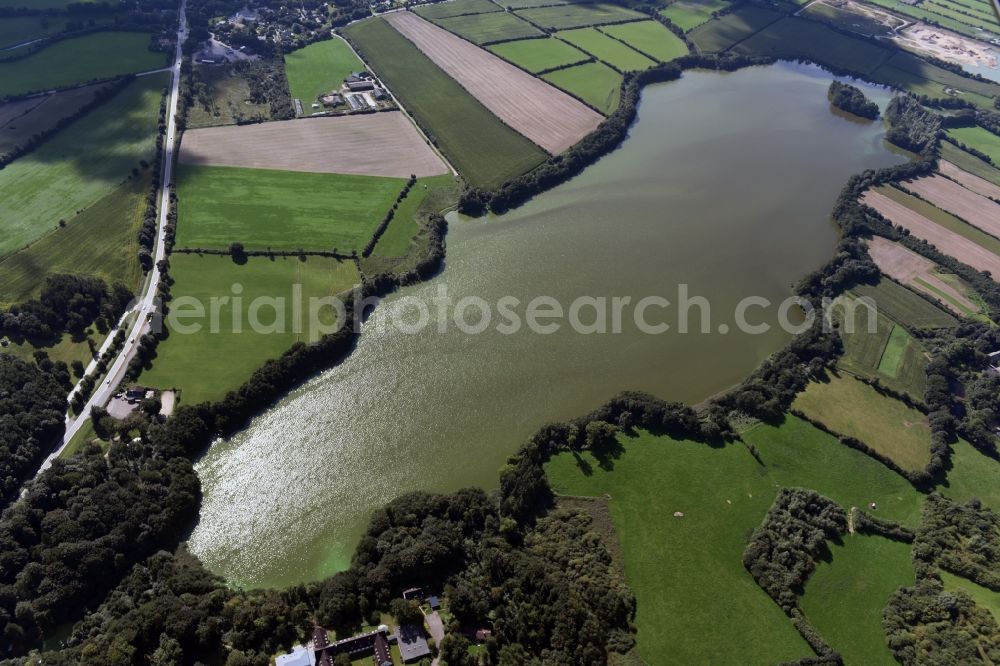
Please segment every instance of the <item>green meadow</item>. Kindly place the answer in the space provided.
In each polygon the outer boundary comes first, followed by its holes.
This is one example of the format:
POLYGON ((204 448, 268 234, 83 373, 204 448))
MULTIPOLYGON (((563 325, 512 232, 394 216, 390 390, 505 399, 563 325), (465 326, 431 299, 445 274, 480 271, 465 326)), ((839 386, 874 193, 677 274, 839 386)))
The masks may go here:
POLYGON ((655 62, 621 42, 608 36, 594 28, 583 28, 579 29, 563 31, 556 33, 557 38, 562 39, 621 71, 642 70, 653 66, 655 62))
POLYGON ((139 78, 112 99, 63 130, 43 145, 0 171, 0 257, 22 248, 58 227, 60 219, 72 225, 74 216, 116 188, 142 160, 153 160, 161 93, 169 75, 165 73, 139 78))
POLYGON ((314 43, 285 55, 286 74, 291 97, 300 99, 306 109, 323 94, 338 89, 351 72, 363 70, 364 66, 354 54, 349 45, 339 37, 314 43))
POLYGON ((752 6, 745 6, 714 20, 708 22, 690 31, 689 38, 701 51, 712 52, 720 52, 729 48, 778 20, 783 15, 777 12, 752 6))
POLYGON ((902 402, 881 394, 870 386, 848 375, 832 375, 825 381, 814 381, 794 400, 793 407, 838 433, 858 439, 905 469, 917 471, 923 469, 930 462, 930 430, 925 416, 902 402))
POLYGON ((0 259, 0 304, 17 303, 38 295, 46 277, 58 273, 73 273, 93 275, 103 278, 108 284, 119 281, 137 292, 142 273, 138 260, 138 231, 142 223, 150 182, 149 171, 141 177, 132 179, 115 189, 79 214, 64 228, 58 228, 24 249, 0 259))
POLYGON ((882 625, 882 613, 890 597, 899 587, 912 585, 914 581, 911 559, 910 545, 881 537, 847 533, 840 544, 830 544, 832 559, 828 562, 820 562, 805 587, 800 606, 809 620, 833 649, 841 653, 846 664, 882 665, 892 666, 897 663, 888 647, 882 625))
POLYGON ((612 23, 616 23, 633 19, 638 20, 647 18, 645 14, 613 4, 601 2, 588 2, 590 3, 569 4, 554 6, 538 7, 520 10, 516 12, 533 23, 549 30, 560 30, 612 23))
POLYGON ((474 43, 482 45, 494 42, 534 37, 540 37, 544 34, 534 26, 511 13, 504 12, 457 16, 434 20, 438 25, 474 43))
POLYGON ((902 327, 894 324, 878 365, 878 371, 883 374, 892 378, 896 378, 899 374, 904 358, 905 351, 911 339, 907 331, 902 327))
POLYGON ((663 25, 656 21, 643 21, 602 27, 601 31, 615 38, 625 42, 637 50, 662 62, 668 61, 688 53, 688 48, 683 41, 663 25))
POLYGON ((968 127, 954 128, 946 130, 948 135, 957 141, 969 147, 974 148, 988 155, 995 165, 1000 164, 1000 136, 980 127, 968 127))
POLYGON ((460 173, 474 186, 488 187, 497 185, 534 168, 546 160, 547 154, 528 140, 504 124, 381 18, 351 24, 344 33, 361 48, 364 57, 393 91, 460 173))
POLYGON ((415 7, 414 12, 423 17, 431 20, 466 14, 486 13, 503 11, 500 6, 488 0, 450 0, 446 2, 415 7))
POLYGON ((1000 186, 1000 170, 981 159, 961 149, 947 141, 942 141, 939 148, 941 157, 946 160, 951 162, 963 170, 1000 186))
POLYGON ((5 48, 28 41, 55 34, 63 31, 68 20, 67 17, 30 15, 17 17, 4 17, 0 22, 0 48, 5 48))
MULTIPOLYGON (((278 357, 296 342, 307 342, 318 336, 310 336, 310 297, 323 298, 351 289, 359 278, 354 262, 311 256, 304 261, 297 257, 252 257, 241 266, 226 256, 203 256, 175 253, 170 259, 172 279, 172 311, 181 327, 172 326, 169 317, 165 323, 170 336, 159 344, 151 368, 142 373, 140 380, 143 384, 162 389, 179 389, 185 405, 217 400, 244 383, 265 361, 278 357), (295 320, 294 285, 301 287, 302 321, 300 327, 295 320), (197 312, 186 301, 192 298, 204 308, 205 317, 182 318, 185 313, 197 312), (213 298, 219 299, 216 331, 209 325, 213 298), (262 299, 283 299, 284 307, 278 310, 262 299), (231 299, 237 291, 242 301, 237 311, 231 299), (185 326, 201 324, 200 330, 185 333, 185 326), (254 332, 251 321, 256 321, 266 328, 254 332), (250 306, 258 298, 258 310, 250 306)), ((319 321, 330 327, 336 322, 336 316, 331 308, 319 310, 319 321)))
POLYGON ((585 102, 607 115, 616 109, 620 101, 622 76, 603 63, 592 62, 545 74, 542 78, 556 86, 580 98, 585 102))
POLYGON ((69 89, 34 100, 27 100, 10 104, 21 106, 21 111, 16 115, 11 112, 11 118, 0 126, 0 154, 6 153, 23 144, 35 134, 45 132, 54 127, 59 121, 72 115, 81 107, 93 101, 96 93, 107 84, 98 84, 91 86, 85 86, 69 89))
POLYGON ((919 328, 944 328, 953 326, 958 322, 955 317, 936 305, 888 278, 883 278, 876 286, 859 285, 851 289, 856 295, 873 299, 879 312, 910 329, 919 328))
POLYGON ((183 165, 177 177, 178 205, 177 246, 184 248, 228 249, 233 242, 242 242, 247 249, 303 250, 360 250, 369 240, 405 184, 405 179, 396 178, 227 167, 183 165))
POLYGON ((165 53, 150 51, 148 47, 150 39, 149 33, 108 31, 94 33, 58 41, 26 58, 0 64, 0 97, 64 87, 99 79, 113 78, 125 74, 158 69, 167 66, 167 57, 165 53))
POLYGON ((946 591, 962 591, 971 596, 976 605, 991 612, 995 618, 1000 624, 1000 594, 957 575, 941 570, 939 573, 946 591))
POLYGON ((678 0, 670 4, 666 8, 659 11, 660 15, 668 19, 675 25, 687 32, 712 19, 713 13, 728 7, 730 3, 726 0, 678 0))
POLYGON ((977 499, 995 511, 1000 512, 1000 461, 983 454, 966 441, 959 438, 952 446, 951 467, 947 472, 946 481, 936 489, 942 494, 956 501, 962 502, 977 499))
POLYGON ((374 254, 385 257, 401 257, 406 255, 412 246, 412 239, 420 230, 417 217, 430 193, 441 188, 450 188, 454 186, 455 180, 451 175, 443 175, 429 178, 419 179, 398 207, 392 220, 376 245, 374 254))
POLYGON ((586 61, 590 58, 584 53, 559 39, 531 39, 505 42, 488 47, 490 51, 514 64, 531 72, 536 73, 553 68, 586 61))

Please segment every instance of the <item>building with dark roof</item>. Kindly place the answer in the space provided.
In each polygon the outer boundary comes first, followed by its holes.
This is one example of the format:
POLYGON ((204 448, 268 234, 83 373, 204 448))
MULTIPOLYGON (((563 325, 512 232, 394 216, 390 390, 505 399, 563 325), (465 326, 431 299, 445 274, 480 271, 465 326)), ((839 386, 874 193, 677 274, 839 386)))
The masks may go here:
POLYGON ((382 666, 387 661, 391 666, 392 662, 389 648, 388 629, 384 624, 374 631, 353 636, 330 643, 328 639, 327 631, 319 626, 314 629, 312 643, 314 658, 314 663, 318 666, 332 666, 335 657, 340 654, 347 654, 350 658, 355 659, 365 654, 374 655, 377 666, 382 666), (384 655, 387 659, 381 659, 384 655))
POLYGON ((440 604, 439 600, 437 596, 428 596, 427 601, 432 610, 437 610, 440 608, 440 604))
POLYGON ((350 92, 360 92, 373 90, 375 86, 372 82, 367 80, 352 81, 348 80, 346 86, 350 92))
POLYGON ((418 587, 413 587, 407 589, 402 592, 402 596, 404 600, 418 599, 423 597, 423 592, 422 588, 418 587))
POLYGON ((393 666, 389 643, 387 638, 384 633, 379 633, 376 637, 374 647, 373 645, 375 666, 393 666))
POLYGON ((411 663, 419 660, 431 654, 428 644, 424 635, 423 628, 416 625, 402 625, 396 630, 397 642, 401 656, 404 663, 411 663))

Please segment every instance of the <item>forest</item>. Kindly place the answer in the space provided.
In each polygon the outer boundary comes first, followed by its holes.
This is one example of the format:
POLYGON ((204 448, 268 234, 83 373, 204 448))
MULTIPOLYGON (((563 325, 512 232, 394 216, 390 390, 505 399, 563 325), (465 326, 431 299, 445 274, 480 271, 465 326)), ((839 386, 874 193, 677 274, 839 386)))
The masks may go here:
POLYGON ((828 99, 837 108, 860 117, 875 120, 879 114, 878 105, 868 99, 860 89, 851 85, 833 81, 828 90, 828 99))

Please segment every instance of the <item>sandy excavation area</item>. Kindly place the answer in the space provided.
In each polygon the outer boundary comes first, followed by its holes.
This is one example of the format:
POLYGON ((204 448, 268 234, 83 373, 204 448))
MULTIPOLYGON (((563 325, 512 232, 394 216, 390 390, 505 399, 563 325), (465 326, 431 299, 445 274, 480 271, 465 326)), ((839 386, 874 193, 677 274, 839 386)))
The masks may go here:
POLYGON ((902 187, 941 209, 951 213, 992 236, 1000 237, 1000 205, 981 195, 967 189, 953 181, 936 174, 901 183, 902 187))
POLYGON ((407 11, 400 11, 383 16, 393 27, 414 44, 436 64, 506 124, 552 154, 561 153, 595 129, 602 120, 603 116, 560 90, 510 64, 489 52, 407 11))
POLYGON ((978 312, 980 307, 967 298, 964 293, 940 277, 935 263, 895 242, 876 236, 869 243, 869 253, 876 264, 883 273, 901 283, 926 294, 957 314, 964 315, 968 312, 978 312), (950 302, 941 297, 942 293, 947 294, 954 302, 950 302), (963 305, 965 310, 959 307, 955 302, 963 305))
POLYGON ((989 272, 996 280, 1000 281, 1000 257, 992 253, 962 236, 950 231, 904 206, 877 192, 868 191, 861 197, 861 202, 873 208, 895 225, 899 225, 906 229, 915 237, 925 240, 942 252, 978 270, 989 272))
POLYGON ((319 117, 237 126, 214 127, 190 130, 184 133, 179 158, 181 164, 244 167, 309 172, 401 177, 405 178, 412 174, 421 177, 446 174, 450 171, 402 112, 394 111, 335 117, 319 117))
POLYGON ((947 30, 917 22, 912 26, 900 32, 893 40, 901 46, 957 64, 998 68, 997 58, 988 45, 947 30))
POLYGON ((959 183, 968 189, 981 195, 995 200, 1000 201, 1000 187, 993 183, 970 173, 963 171, 953 164, 945 160, 939 160, 938 165, 938 169, 941 174, 959 183))

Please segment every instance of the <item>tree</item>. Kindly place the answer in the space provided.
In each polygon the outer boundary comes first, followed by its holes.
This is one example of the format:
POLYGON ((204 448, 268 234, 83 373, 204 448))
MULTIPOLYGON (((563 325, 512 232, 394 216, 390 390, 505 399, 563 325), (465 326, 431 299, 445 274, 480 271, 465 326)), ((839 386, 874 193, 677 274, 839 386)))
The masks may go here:
POLYGON ((421 626, 423 625, 424 617, 420 608, 416 601, 397 598, 392 601, 390 605, 390 611, 400 625, 408 625, 406 624, 421 626))

